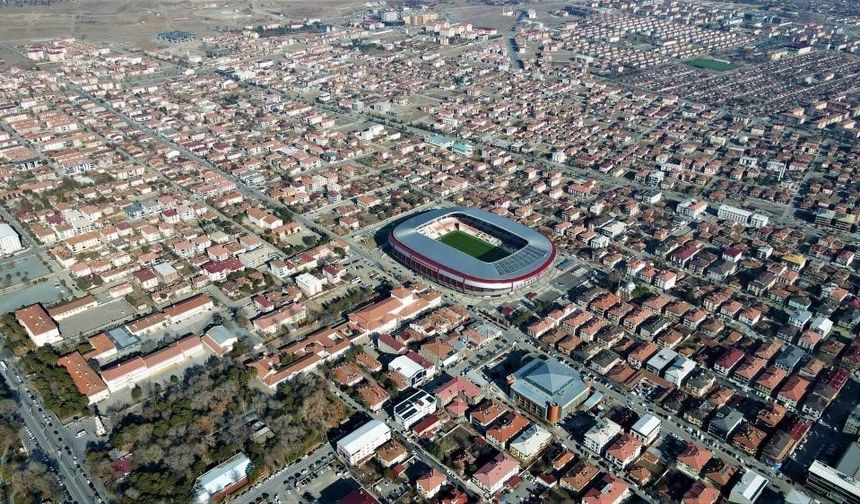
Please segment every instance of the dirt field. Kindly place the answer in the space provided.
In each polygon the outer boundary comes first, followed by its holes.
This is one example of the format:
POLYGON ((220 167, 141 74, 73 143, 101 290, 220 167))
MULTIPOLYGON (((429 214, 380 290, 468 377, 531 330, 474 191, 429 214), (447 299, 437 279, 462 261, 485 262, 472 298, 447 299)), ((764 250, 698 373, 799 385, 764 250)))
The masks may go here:
MULTIPOLYGON (((18 45, 26 42, 66 37, 84 38, 146 49, 169 46, 157 40, 157 34, 162 31, 179 30, 192 32, 202 37, 216 29, 226 27, 232 28, 275 22, 284 19, 299 19, 314 17, 331 20, 349 13, 366 4, 362 0, 114 0, 69 0, 52 5, 19 8, 11 7, 0 8, 0 57, 11 63, 20 63, 1 46, 18 45)), ((503 7, 490 6, 467 0, 441 0, 428 2, 434 10, 458 20, 480 26, 492 26, 504 33, 509 31, 516 21, 516 16, 502 16, 503 7)), ((559 18, 547 19, 543 16, 551 9, 561 7, 565 3, 552 1, 544 3, 528 5, 538 11, 540 20, 557 23, 559 18)), ((187 47, 194 47, 197 43, 189 43, 187 47)), ((184 51, 186 46, 174 46, 184 51)))
POLYGON ((226 1, 194 0, 76 0, 53 5, 21 8, 0 8, 0 44, 12 44, 71 36, 118 43, 147 48, 161 45, 156 38, 158 31, 185 30, 204 36, 209 31, 219 27, 238 27, 285 19, 298 19, 309 17, 333 18, 349 12, 362 4, 362 0, 230 0, 226 1))

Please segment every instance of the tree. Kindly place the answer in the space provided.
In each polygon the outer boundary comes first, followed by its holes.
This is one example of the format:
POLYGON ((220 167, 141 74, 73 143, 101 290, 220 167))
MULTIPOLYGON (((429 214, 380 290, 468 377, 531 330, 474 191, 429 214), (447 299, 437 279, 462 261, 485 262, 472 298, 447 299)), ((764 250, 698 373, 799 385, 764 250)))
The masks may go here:
POLYGON ((513 320, 513 324, 517 326, 522 327, 528 324, 534 317, 533 313, 526 310, 520 310, 515 316, 513 320))
POLYGON ((432 442, 427 448, 427 452, 432 456, 438 460, 443 460, 445 454, 443 449, 440 444, 436 442, 432 442))
POLYGON ((135 385, 131 392, 132 397, 135 401, 139 400, 142 396, 143 391, 140 385, 135 385))
POLYGON ((311 248, 317 245, 319 240, 317 236, 315 235, 306 235, 302 237, 302 241, 305 246, 309 248, 311 248))
POLYGON ((19 435, 21 427, 21 420, 16 416, 17 404, 2 378, 0 378, 0 502, 34 504, 51 499, 56 500, 60 497, 56 478, 48 472, 47 466, 35 459, 25 457, 19 449, 22 448, 19 435))

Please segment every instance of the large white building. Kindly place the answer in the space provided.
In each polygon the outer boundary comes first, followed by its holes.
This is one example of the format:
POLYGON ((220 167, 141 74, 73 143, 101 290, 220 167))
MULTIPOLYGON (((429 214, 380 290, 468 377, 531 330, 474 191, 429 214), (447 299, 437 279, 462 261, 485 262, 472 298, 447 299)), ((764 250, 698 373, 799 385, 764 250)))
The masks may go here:
POLYGON ((393 411, 396 421, 406 428, 409 428, 427 416, 435 412, 437 407, 437 403, 433 396, 422 390, 418 390, 403 401, 394 406, 393 411))
POLYGON ((717 213, 718 219, 729 220, 740 223, 745 226, 749 226, 759 228, 766 226, 768 223, 768 217, 764 215, 752 212, 739 208, 724 204, 722 204, 718 208, 717 213))
POLYGON ((351 465, 355 465, 367 459, 374 454, 375 450, 387 441, 391 439, 391 430, 385 423, 379 420, 371 420, 364 425, 338 441, 336 446, 337 450, 351 465))
POLYGON ((251 460, 243 453, 239 453, 231 458, 206 472, 195 480, 194 491, 194 498, 196 503, 201 504, 215 500, 227 495, 244 484, 247 480, 248 471, 251 465, 251 460))
POLYGON ((309 273, 305 272, 297 276, 295 280, 296 284, 308 298, 322 292, 326 281, 320 279, 309 273))
POLYGON ((19 236, 15 230, 8 224, 4 223, 0 223, 0 255, 9 255, 19 251, 23 248, 21 244, 19 236))
POLYGON ((622 432, 622 428, 614 422, 605 418, 601 417, 596 424, 589 429, 584 436, 584 443, 586 448, 597 455, 601 455, 604 449, 622 432))
POLYGON ((834 502, 853 504, 860 502, 860 445, 856 442, 850 445, 834 467, 828 465, 818 460, 814 461, 810 467, 807 479, 807 486, 817 494, 827 498, 834 502))
POLYGON ((637 420, 631 428, 630 430, 630 434, 644 444, 649 444, 655 440, 659 434, 661 425, 660 419, 653 414, 647 413, 637 420))
POLYGON ((761 495, 769 481, 762 476, 750 470, 746 470, 738 482, 732 487, 728 501, 735 504, 753 504, 761 495))

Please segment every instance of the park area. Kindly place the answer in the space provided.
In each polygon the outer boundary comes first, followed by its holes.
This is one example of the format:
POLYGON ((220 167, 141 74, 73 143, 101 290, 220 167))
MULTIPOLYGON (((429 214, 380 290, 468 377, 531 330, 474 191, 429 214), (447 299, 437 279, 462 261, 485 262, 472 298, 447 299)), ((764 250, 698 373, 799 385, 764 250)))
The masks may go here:
POLYGON ((734 69, 736 67, 730 63, 725 61, 706 58, 698 58, 687 61, 686 64, 697 68, 722 72, 734 69))
POLYGON ((507 251, 472 235, 459 230, 450 232, 439 238, 439 241, 453 248, 485 262, 493 262, 501 259, 509 255, 507 251))

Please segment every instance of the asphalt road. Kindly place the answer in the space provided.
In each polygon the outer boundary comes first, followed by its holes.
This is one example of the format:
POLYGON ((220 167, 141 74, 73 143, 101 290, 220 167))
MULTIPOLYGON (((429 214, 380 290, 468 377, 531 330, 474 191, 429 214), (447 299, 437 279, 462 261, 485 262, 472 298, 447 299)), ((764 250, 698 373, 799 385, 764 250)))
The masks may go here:
POLYGON ((474 497, 483 494, 475 485, 435 459, 421 446, 414 441, 415 437, 410 430, 404 428, 398 423, 392 420, 387 414, 384 409, 374 413, 367 410, 360 404, 347 395, 342 392, 332 384, 332 391, 345 402, 356 410, 364 412, 371 417, 385 422, 391 429, 399 434, 399 441, 403 442, 406 447, 411 449, 412 453, 426 464, 436 469, 447 476, 450 481, 456 482, 458 486, 474 497))
POLYGON ((294 475, 301 475, 307 468, 310 473, 309 468, 315 463, 334 453, 333 449, 329 443, 325 443, 310 455, 303 458, 295 463, 283 468, 263 481, 258 483, 247 491, 236 497, 232 502, 236 504, 250 504, 265 494, 271 496, 279 495, 290 489, 283 484, 286 479, 294 475))
POLYGON ((100 498, 89 486, 90 478, 81 467, 76 467, 77 460, 66 452, 66 448, 72 446, 70 440, 72 436, 49 411, 44 409, 35 394, 30 398, 30 392, 21 380, 20 374, 15 371, 7 359, 2 360, 6 367, 0 365, 0 372, 8 384, 19 395, 18 411, 26 426, 35 437, 35 441, 48 458, 54 461, 60 478, 74 501, 81 503, 101 502, 100 498), (55 429, 59 434, 54 434, 55 429))

